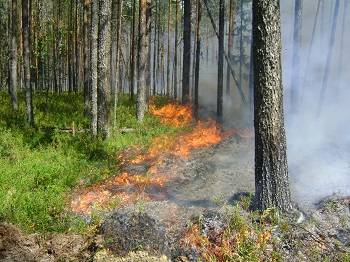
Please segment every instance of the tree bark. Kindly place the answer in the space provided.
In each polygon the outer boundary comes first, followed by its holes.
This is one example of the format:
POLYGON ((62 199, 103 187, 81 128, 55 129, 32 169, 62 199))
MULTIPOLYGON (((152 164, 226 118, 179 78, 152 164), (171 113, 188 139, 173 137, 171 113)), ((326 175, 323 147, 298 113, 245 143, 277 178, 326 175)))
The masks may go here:
POLYGON ((196 34, 196 39, 197 41, 196 46, 195 73, 194 98, 194 103, 195 115, 198 116, 199 96, 199 77, 200 61, 201 43, 200 28, 202 12, 202 4, 201 0, 197 0, 197 15, 196 34))
POLYGON ((114 129, 116 129, 117 113, 117 108, 118 94, 119 90, 118 86, 121 86, 121 83, 119 77, 121 73, 119 69, 120 55, 121 49, 119 48, 121 40, 121 26, 122 16, 123 4, 123 0, 118 0, 118 6, 116 2, 115 4, 116 0, 112 0, 117 7, 115 11, 113 7, 112 9, 117 13, 116 21, 116 38, 117 36, 116 42, 114 38, 113 42, 115 42, 116 54, 115 53, 116 56, 115 65, 111 64, 116 68, 115 76, 115 80, 113 84, 113 80, 112 82, 112 86, 114 85, 114 116, 113 125, 114 129))
POLYGON ((111 100, 110 67, 110 59, 111 37, 111 0, 99 0, 99 17, 98 40, 98 47, 97 84, 98 117, 97 122, 97 128, 99 133, 103 139, 108 139, 110 135, 110 104, 111 100))
POLYGON ((33 128, 34 126, 34 115, 33 111, 32 92, 32 88, 30 82, 30 77, 29 44, 29 29, 28 6, 28 0, 22 0, 22 32, 23 48, 23 52, 24 74, 24 83, 26 95, 26 109, 27 121, 33 128))
POLYGON ((16 43, 18 31, 17 22, 17 0, 12 0, 12 21, 11 42, 11 61, 10 82, 10 90, 12 101, 12 105, 14 109, 18 109, 17 90, 17 41, 16 43))
POLYGON ((91 67, 91 127, 93 136, 96 137, 97 135, 97 113, 98 109, 97 104, 97 50, 98 28, 98 14, 99 4, 98 0, 92 0, 91 3, 91 51, 90 59, 91 67))
POLYGON ((224 0, 220 0, 219 5, 219 22, 218 53, 218 70, 217 91, 217 122, 220 123, 222 122, 223 112, 223 64, 224 42, 224 0))
POLYGON ((284 123, 282 75, 281 52, 280 6, 280 0, 253 0, 253 45, 254 67, 254 108, 255 144, 255 193, 258 209, 263 210, 275 205, 280 210, 285 211, 291 208, 288 167, 287 165, 286 142, 284 123))
POLYGON ((179 0, 176 0, 175 19, 175 41, 174 52, 174 73, 173 71, 174 77, 174 98, 177 99, 178 93, 177 89, 178 75, 178 36, 178 23, 179 19, 178 16, 179 4, 179 0))
MULTIPOLYGON (((233 46, 233 39, 234 21, 234 6, 235 0, 230 0, 229 17, 229 23, 228 42, 228 58, 231 59, 233 46)), ((226 96, 229 98, 227 99, 231 99, 231 95, 230 80, 231 79, 230 70, 229 66, 227 66, 226 81, 226 96)))
POLYGON ((130 42, 131 40, 130 55, 130 68, 129 81, 129 85, 131 100, 135 99, 134 98, 135 78, 136 67, 135 64, 135 45, 136 39, 135 35, 136 17, 136 0, 133 0, 132 5, 132 22, 131 37, 130 42))
POLYGON ((184 12, 184 24, 183 43, 184 41, 183 48, 183 69, 182 73, 183 77, 182 82, 182 104, 186 104, 190 102, 190 73, 191 51, 191 4, 190 0, 184 0, 183 4, 184 12))
POLYGON ((89 102, 89 84, 90 80, 89 61, 90 63, 89 56, 89 26, 88 19, 90 0, 84 0, 83 21, 84 25, 83 26, 83 33, 84 43, 83 48, 84 56, 83 54, 84 64, 84 117, 88 118, 89 102))
POLYGON ((140 19, 139 24, 139 70, 137 92, 138 95, 137 100, 137 118, 139 122, 143 122, 145 113, 147 108, 146 107, 146 80, 147 50, 147 40, 146 36, 147 32, 147 23, 146 19, 147 13, 147 0, 140 0, 139 15, 140 19))

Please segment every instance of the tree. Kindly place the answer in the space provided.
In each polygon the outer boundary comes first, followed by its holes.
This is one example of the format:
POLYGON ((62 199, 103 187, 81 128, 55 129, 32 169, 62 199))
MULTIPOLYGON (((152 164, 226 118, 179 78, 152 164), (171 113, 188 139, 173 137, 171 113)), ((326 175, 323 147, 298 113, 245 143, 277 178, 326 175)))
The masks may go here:
POLYGON ((295 4, 294 25, 293 48, 292 71, 291 97, 291 106, 290 110, 292 117, 297 112, 299 105, 299 87, 300 73, 299 75, 300 69, 300 52, 301 36, 302 20, 303 0, 295 0, 295 4))
MULTIPOLYGON (((228 57, 231 58, 233 45, 233 39, 234 21, 234 8, 235 2, 234 0, 230 0, 229 15, 229 23, 228 42, 228 57)), ((226 82, 226 94, 229 99, 231 99, 230 82, 231 77, 230 76, 230 70, 228 66, 227 65, 226 82)))
POLYGON ((220 0, 219 3, 219 21, 218 52, 218 71, 217 92, 217 122, 220 123, 222 122, 223 110, 223 74, 224 42, 224 0, 220 0))
POLYGON ((336 0, 335 5, 333 19, 332 24, 332 28, 330 38, 329 46, 325 68, 325 70, 323 78, 321 91, 319 101, 317 113, 318 117, 322 114, 322 109, 325 97, 325 93, 327 88, 328 83, 329 73, 331 65, 331 61, 333 53, 335 38, 335 34, 337 26, 338 15, 340 3, 340 0, 336 0))
POLYGON ((98 0, 91 0, 91 37, 90 42, 91 40, 90 61, 91 83, 91 127, 93 136, 97 137, 97 113, 98 109, 97 104, 97 50, 98 28, 98 0))
POLYGON ((139 122, 144 122, 144 115, 147 108, 146 99, 146 94, 147 90, 146 85, 146 79, 147 75, 146 73, 147 67, 146 69, 147 61, 147 40, 146 36, 147 32, 147 0, 140 0, 139 13, 140 20, 139 23, 139 70, 137 92, 138 95, 137 100, 137 118, 139 122))
POLYGON ((256 197, 257 205, 260 210, 264 210, 273 205, 283 211, 289 210, 291 207, 286 148, 286 140, 284 124, 282 76, 281 53, 280 5, 280 0, 253 0, 253 50, 254 72, 254 109, 255 143, 255 179, 256 197))
POLYGON ((200 63, 201 43, 200 28, 202 13, 202 2, 201 0, 197 0, 197 14, 196 33, 196 41, 197 39, 196 45, 196 49, 195 68, 195 78, 194 95, 195 93, 194 100, 195 113, 196 117, 198 115, 199 93, 199 75, 200 63))
POLYGON ((83 22, 83 33, 84 43, 83 48, 84 72, 84 116, 88 118, 89 100, 89 86, 90 78, 89 61, 90 63, 89 54, 89 35, 88 16, 89 10, 90 0, 84 0, 83 22))
POLYGON ((11 58, 10 79, 10 91, 12 99, 12 105, 14 109, 18 109, 17 92, 17 41, 16 43, 18 31, 17 28, 17 0, 12 0, 12 21, 11 42, 11 58))
POLYGON ((34 118, 32 98, 32 88, 30 82, 30 72, 29 49, 29 30, 28 7, 28 0, 22 0, 22 32, 23 48, 23 52, 24 74, 24 83, 26 95, 26 108, 27 122, 32 126, 34 126, 34 118))
POLYGON ((182 77, 182 103, 185 104, 189 103, 190 97, 189 98, 190 92, 190 72, 191 50, 191 4, 190 0, 184 0, 183 4, 184 12, 184 22, 183 43, 183 68, 182 77))
POLYGON ((98 109, 97 116, 97 128, 100 135, 105 139, 109 138, 110 134, 110 104, 111 94, 110 71, 110 63, 111 33, 111 16, 112 0, 99 0, 99 12, 98 35, 98 51, 97 58, 98 56, 97 67, 97 105, 98 109))

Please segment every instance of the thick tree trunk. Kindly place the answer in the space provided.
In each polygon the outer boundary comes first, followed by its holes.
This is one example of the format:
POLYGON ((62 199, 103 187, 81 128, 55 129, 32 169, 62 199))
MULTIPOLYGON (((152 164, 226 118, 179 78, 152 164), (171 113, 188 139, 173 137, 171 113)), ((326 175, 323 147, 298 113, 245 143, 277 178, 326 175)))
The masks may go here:
POLYGON ((255 136, 255 182, 257 207, 261 210, 265 210, 271 206, 275 206, 283 211, 291 209, 291 203, 286 148, 286 140, 284 124, 282 75, 281 52, 280 9, 279 0, 253 0, 253 45, 254 67, 254 105, 255 109, 254 114, 255 136))
POLYGON ((146 89, 147 91, 146 82, 146 73, 147 67, 146 69, 147 61, 147 36, 146 38, 147 30, 147 23, 146 19, 147 13, 147 0, 140 0, 140 4, 139 15, 140 18, 139 25, 139 70, 137 92, 138 95, 137 100, 137 118, 139 122, 143 122, 145 113, 147 108, 146 107, 146 89))
POLYGON ((10 90, 12 101, 12 105, 14 109, 18 109, 17 90, 17 42, 16 42, 18 30, 17 21, 17 0, 12 0, 12 22, 11 43, 11 60, 10 81, 10 90))
POLYGON ((93 136, 96 137, 97 135, 97 79, 97 50, 98 28, 98 6, 99 8, 98 0, 92 0, 91 3, 91 51, 90 59, 91 67, 91 127, 93 136))
POLYGON ((110 135, 110 103, 111 97, 110 74, 110 59, 111 37, 111 6, 112 0, 99 0, 99 17, 98 40, 98 47, 97 84, 98 117, 97 122, 97 128, 99 133, 103 139, 108 139, 110 135))
POLYGON ((29 30, 28 7, 28 0, 22 0, 22 28, 23 52, 24 74, 24 83, 26 95, 26 109, 27 121, 30 125, 34 127, 34 115, 33 111, 32 94, 32 90, 30 82, 30 63, 29 58, 30 60, 29 53, 29 30))
POLYGON ((190 0, 184 0, 183 6, 184 8, 184 24, 183 43, 184 41, 183 48, 183 69, 182 73, 183 77, 182 82, 182 104, 186 104, 190 102, 190 73, 191 51, 191 4, 190 0))
POLYGON ((219 5, 219 22, 218 53, 218 70, 217 91, 217 122, 220 123, 222 122, 223 112, 223 64, 224 42, 224 0, 220 0, 219 5))

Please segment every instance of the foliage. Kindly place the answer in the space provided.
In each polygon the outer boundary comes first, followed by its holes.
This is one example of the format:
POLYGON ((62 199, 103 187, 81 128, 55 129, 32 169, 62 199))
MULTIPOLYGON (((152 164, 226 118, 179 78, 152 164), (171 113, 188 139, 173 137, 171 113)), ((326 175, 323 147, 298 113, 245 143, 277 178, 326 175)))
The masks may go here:
POLYGON ((161 124, 159 120, 149 114, 146 115, 145 122, 141 125, 136 119, 136 104, 128 99, 128 95, 121 95, 118 106, 117 127, 109 141, 103 141, 92 137, 89 131, 89 120, 83 117, 83 94, 48 94, 37 92, 34 96, 34 108, 36 123, 35 129, 26 124, 24 94, 19 92, 19 107, 16 111, 12 109, 10 96, 5 92, 0 92, 0 101, 2 101, 0 108, 0 220, 10 222, 27 231, 40 231, 38 232, 77 230, 81 227, 82 223, 78 218, 72 216, 66 206, 68 193, 79 183, 92 183, 105 179, 118 172, 119 164, 115 156, 131 145, 147 145, 155 135, 164 134, 173 134, 178 129, 161 124), (73 122, 77 132, 73 136, 70 129, 73 122), (132 132, 124 132, 118 130, 123 127, 132 129, 132 132))

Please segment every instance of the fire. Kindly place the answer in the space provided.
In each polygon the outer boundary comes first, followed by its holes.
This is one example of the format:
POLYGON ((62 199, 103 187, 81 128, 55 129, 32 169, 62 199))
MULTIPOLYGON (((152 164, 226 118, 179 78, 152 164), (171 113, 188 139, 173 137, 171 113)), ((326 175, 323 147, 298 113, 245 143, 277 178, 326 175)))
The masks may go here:
POLYGON ((77 189, 75 193, 77 197, 71 201, 71 207, 74 213, 89 213, 94 209, 113 207, 135 202, 141 196, 146 200, 165 198, 167 193, 162 188, 168 180, 173 179, 158 172, 158 167, 162 166, 163 158, 170 155, 183 158, 188 158, 192 150, 213 145, 234 133, 244 138, 254 135, 249 129, 237 130, 231 130, 227 132, 222 132, 222 127, 218 125, 212 120, 196 122, 193 116, 191 106, 187 105, 183 105, 177 101, 173 101, 162 107, 155 107, 154 99, 149 107, 152 114, 159 117, 162 123, 178 127, 182 127, 187 126, 193 129, 176 136, 162 135, 155 137, 151 145, 147 148, 136 147, 127 149, 121 154, 116 157, 122 166, 142 165, 143 164, 148 167, 144 174, 132 174, 124 172, 108 180, 84 189, 77 189), (151 191, 157 191, 152 196, 151 191))
POLYGON ((179 101, 175 100, 174 101, 162 107, 158 108, 155 106, 154 101, 152 102, 150 106, 150 110, 153 115, 158 117, 161 118, 161 122, 165 124, 169 124, 178 127, 182 127, 191 123, 196 119, 193 116, 192 111, 193 111, 190 105, 182 105, 179 101))
POLYGON ((136 202, 136 201, 141 195, 144 200, 150 200, 154 197, 144 192, 150 189, 164 186, 165 181, 160 178, 155 178, 150 176, 130 175, 127 173, 123 173, 115 177, 98 185, 93 186, 82 191, 78 189, 76 193, 80 196, 70 202, 72 211, 76 213, 90 213, 94 209, 99 209, 113 207, 113 204, 117 204, 118 206, 136 202))

